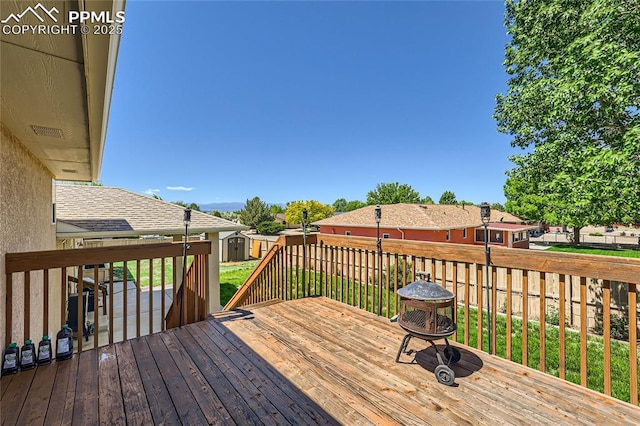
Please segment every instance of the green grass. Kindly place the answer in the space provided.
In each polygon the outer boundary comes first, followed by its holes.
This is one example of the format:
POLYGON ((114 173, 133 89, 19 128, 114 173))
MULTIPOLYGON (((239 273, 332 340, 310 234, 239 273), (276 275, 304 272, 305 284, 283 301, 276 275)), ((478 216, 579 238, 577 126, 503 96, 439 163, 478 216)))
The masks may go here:
POLYGON ((564 245, 559 245, 557 246, 553 246, 547 249, 547 251, 556 252, 561 252, 585 254, 601 255, 622 257, 635 258, 640 258, 640 250, 630 249, 604 248, 597 248, 584 246, 564 245))
MULTIPOLYGON (((611 340, 611 390, 612 396, 626 402, 630 402, 629 365, 629 345, 625 342, 611 340)), ((602 337, 588 334, 587 341, 587 387, 598 392, 604 392, 604 341, 602 337)), ((580 384, 580 333, 567 327, 565 343, 565 379, 573 383, 580 384)), ((560 370, 560 356, 559 333, 558 327, 547 324, 545 330, 545 365, 546 373, 558 377, 560 370)), ((527 346, 528 366, 535 369, 540 369, 541 362, 540 349, 540 326, 538 322, 529 321, 527 328, 528 342, 527 346)), ((511 360, 518 363, 522 363, 522 339, 523 323, 521 319, 512 318, 511 345, 511 360)), ((506 317, 498 314, 496 326, 496 355, 506 359, 506 317)), ((471 308, 469 318, 469 346, 476 348, 478 339, 477 328, 477 310, 471 308)), ((459 306, 457 319, 458 327, 457 341, 463 344, 465 327, 464 320, 464 308, 459 306)), ((487 351, 486 319, 484 319, 483 336, 483 350, 487 351)), ((640 359, 637 365, 640 371, 640 359)))
MULTIPOLYGON (((150 260, 140 260, 140 287, 149 287, 150 281, 150 260)), ((153 287, 157 287, 161 286, 162 280, 162 263, 161 259, 153 259, 153 287)), ((165 285, 170 286, 173 282, 173 262, 172 258, 165 258, 165 285)), ((137 261, 127 261, 127 280, 137 282, 137 261)), ((114 262, 114 280, 118 281, 123 280, 124 276, 123 262, 114 262)), ((187 268, 188 268, 193 258, 192 256, 188 256, 187 261, 187 268)), ((183 277, 178 277, 179 282, 183 277)))
POLYGON ((242 284, 255 268, 259 261, 260 260, 249 260, 251 261, 222 263, 220 265, 220 292, 221 304, 224 306, 231 298, 242 284))

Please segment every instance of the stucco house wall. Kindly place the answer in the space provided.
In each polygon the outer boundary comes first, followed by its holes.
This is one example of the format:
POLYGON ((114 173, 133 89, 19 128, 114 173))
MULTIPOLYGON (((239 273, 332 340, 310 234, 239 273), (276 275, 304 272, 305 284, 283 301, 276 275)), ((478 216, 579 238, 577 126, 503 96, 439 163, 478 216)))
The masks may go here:
MULTIPOLYGON (((42 163, 26 150, 4 125, 1 124, 0 148, 0 308, 2 323, 0 330, 0 344, 2 348, 6 347, 4 318, 6 294, 5 253, 56 249, 56 231, 52 215, 52 176, 42 163)), ((41 286, 31 285, 31 322, 33 331, 27 337, 37 342, 42 336, 32 334, 41 328, 42 320, 42 290, 41 286)), ((61 304, 58 278, 51 272, 49 310, 50 314, 49 323, 53 333, 59 322, 61 304)), ((21 312, 24 305, 23 278, 17 274, 13 277, 13 288, 14 312, 21 312)), ((22 336, 23 320, 22 315, 16 315, 13 322, 13 327, 18 336, 22 336)), ((35 275, 43 272, 33 273, 32 283, 43 282, 35 275)))

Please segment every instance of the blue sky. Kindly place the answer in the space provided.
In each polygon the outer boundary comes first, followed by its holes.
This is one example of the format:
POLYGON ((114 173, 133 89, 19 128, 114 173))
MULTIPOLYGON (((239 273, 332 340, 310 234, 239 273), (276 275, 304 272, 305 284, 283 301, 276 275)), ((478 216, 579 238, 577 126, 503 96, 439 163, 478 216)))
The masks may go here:
POLYGON ((459 200, 503 202, 504 171, 512 167, 507 157, 519 151, 509 146, 510 138, 497 132, 493 114, 496 93, 506 91, 507 76, 502 64, 507 37, 503 22, 504 3, 499 1, 347 2, 173 2, 128 0, 118 60, 101 180, 105 185, 122 187, 139 193, 154 190, 165 200, 203 203, 242 201, 257 196, 270 203, 312 199, 331 204, 338 198, 365 200, 367 192, 382 182, 402 182, 437 201, 444 190, 452 190, 459 200))

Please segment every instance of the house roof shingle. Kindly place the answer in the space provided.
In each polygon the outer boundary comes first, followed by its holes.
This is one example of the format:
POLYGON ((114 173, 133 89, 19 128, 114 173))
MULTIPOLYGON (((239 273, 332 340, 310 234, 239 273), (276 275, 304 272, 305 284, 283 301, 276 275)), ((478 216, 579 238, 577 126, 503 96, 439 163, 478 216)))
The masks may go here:
MULTIPOLYGON (((64 184, 56 184, 56 214, 59 225, 57 231, 60 237, 100 237, 163 234, 167 235, 184 233, 183 213, 184 208, 178 205, 131 192, 121 188, 64 184)), ((190 233, 214 232, 244 230, 248 227, 200 212, 192 211, 190 233)))
MULTIPOLYGON (((451 229, 481 226, 480 208, 473 205, 429 205, 400 203, 391 205, 382 205, 380 226, 387 228, 397 228, 435 230, 451 229)), ((375 206, 372 205, 314 222, 315 225, 328 226, 375 227, 375 206)), ((524 223, 521 219, 508 213, 492 210, 491 215, 491 222, 514 223, 524 223)))

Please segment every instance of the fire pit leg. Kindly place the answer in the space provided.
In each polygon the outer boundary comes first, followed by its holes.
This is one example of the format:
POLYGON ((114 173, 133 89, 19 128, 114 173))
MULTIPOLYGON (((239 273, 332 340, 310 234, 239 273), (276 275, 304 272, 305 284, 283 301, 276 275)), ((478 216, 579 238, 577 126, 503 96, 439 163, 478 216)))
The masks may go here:
POLYGON ((397 354, 396 361, 396 363, 398 363, 401 355, 406 349, 410 340, 411 336, 412 338, 411 334, 407 334, 404 338, 401 346, 397 354))

